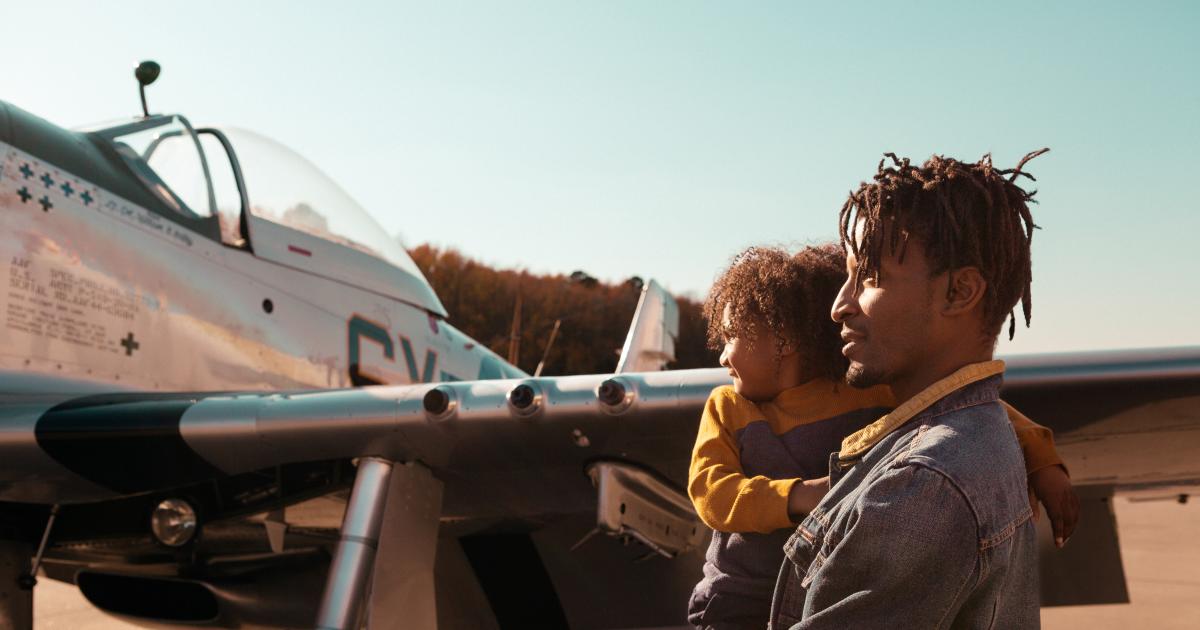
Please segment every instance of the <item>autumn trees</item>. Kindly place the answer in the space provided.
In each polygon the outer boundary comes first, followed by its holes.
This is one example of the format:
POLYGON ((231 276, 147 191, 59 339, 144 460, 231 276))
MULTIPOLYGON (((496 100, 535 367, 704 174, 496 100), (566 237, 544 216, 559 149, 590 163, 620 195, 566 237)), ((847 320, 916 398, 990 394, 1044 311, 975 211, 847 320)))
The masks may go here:
MULTIPOLYGON (((613 372, 640 295, 643 279, 634 277, 616 285, 602 282, 580 270, 570 274, 536 275, 520 270, 496 269, 467 258, 454 249, 440 249, 423 243, 408 252, 429 281, 449 313, 451 323, 504 358, 515 348, 517 366, 531 374, 540 360, 556 320, 562 319, 561 328, 549 353, 543 373, 549 375, 613 372)), ((676 360, 670 368, 716 367, 717 355, 705 348, 699 303, 676 295, 680 316, 680 335, 676 345, 676 360)))

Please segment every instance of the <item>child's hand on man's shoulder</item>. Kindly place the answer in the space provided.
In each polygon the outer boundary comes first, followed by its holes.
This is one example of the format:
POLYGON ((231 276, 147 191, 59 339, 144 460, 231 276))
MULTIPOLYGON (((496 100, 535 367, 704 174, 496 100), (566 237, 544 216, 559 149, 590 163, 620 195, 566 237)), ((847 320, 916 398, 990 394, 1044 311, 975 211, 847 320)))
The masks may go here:
POLYGON ((1053 465, 1036 471, 1029 475, 1029 483, 1034 495, 1032 508, 1036 517, 1038 510, 1038 500, 1043 504, 1050 519, 1056 546, 1062 548, 1073 533, 1080 515, 1080 501, 1072 486, 1070 479, 1065 469, 1059 465, 1053 465))
POLYGON ((827 493, 829 489, 829 476, 814 479, 800 480, 792 486, 788 498, 788 513, 793 521, 800 521, 816 507, 827 493))

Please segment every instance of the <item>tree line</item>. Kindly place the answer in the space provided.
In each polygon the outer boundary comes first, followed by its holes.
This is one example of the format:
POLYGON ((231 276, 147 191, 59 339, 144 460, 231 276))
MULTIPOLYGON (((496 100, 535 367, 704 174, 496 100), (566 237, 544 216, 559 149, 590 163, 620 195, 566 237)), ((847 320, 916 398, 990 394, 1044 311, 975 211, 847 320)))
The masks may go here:
MULTIPOLYGON (((605 283, 580 270, 569 274, 538 275, 519 270, 494 268, 469 258, 452 248, 443 249, 425 243, 408 251, 447 309, 450 323, 504 358, 514 356, 513 364, 532 374, 544 355, 557 319, 562 322, 546 357, 542 375, 558 375, 613 372, 640 296, 643 280, 635 276, 619 283, 605 283)), ((677 369, 717 366, 718 354, 706 348, 700 302, 676 295, 681 325, 676 345, 676 359, 668 368, 677 369)))

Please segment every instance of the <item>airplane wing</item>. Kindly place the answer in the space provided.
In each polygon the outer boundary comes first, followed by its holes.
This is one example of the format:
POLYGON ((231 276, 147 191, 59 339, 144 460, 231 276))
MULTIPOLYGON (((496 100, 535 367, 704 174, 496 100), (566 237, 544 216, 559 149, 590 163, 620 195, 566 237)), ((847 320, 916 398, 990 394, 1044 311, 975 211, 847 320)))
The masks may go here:
POLYGON ((40 503, 81 503, 184 486, 220 475, 237 475, 288 463, 379 456, 395 461, 417 461, 450 478, 469 480, 471 488, 447 487, 446 515, 518 517, 593 507, 594 497, 574 487, 587 462, 597 458, 617 458, 645 463, 682 487, 697 417, 711 389, 729 381, 723 369, 626 374, 475 381, 284 393, 114 393, 6 405, 0 409, 7 435, 0 445, 0 500, 40 503), (21 483, 34 476, 38 484, 21 483))
POLYGON ((1051 547, 1047 519, 1040 519, 1042 605, 1075 605, 1129 602, 1112 503, 1113 495, 1184 497, 1200 484, 1200 362, 1200 349, 1194 347, 1145 350, 1040 355, 1010 359, 1006 373, 1005 400, 1055 431, 1058 450, 1069 469, 1081 500, 1081 519, 1075 535, 1062 551, 1051 547))
MULTIPOLYGON (((404 543, 380 543, 379 571, 437 547, 439 522, 446 528, 484 522, 530 523, 560 515, 591 514, 591 528, 639 541, 659 556, 696 552, 707 536, 682 490, 697 416, 711 389, 729 380, 723 369, 469 382, 285 393, 92 394, 58 401, 41 397, 0 406, 0 462, 0 500, 25 505, 57 505, 56 542, 69 548, 72 535, 94 544, 96 536, 145 538, 150 512, 164 500, 186 501, 201 517, 215 522, 271 507, 270 500, 288 492, 289 478, 315 475, 357 480, 342 529, 353 528, 360 485, 373 478, 366 467, 385 461, 394 480, 374 490, 385 495, 390 484, 410 485, 392 511, 419 503, 413 497, 428 497, 423 517, 412 520, 414 510, 404 509, 397 518, 374 520, 376 541, 381 526, 425 533, 393 537, 404 543), (108 513, 131 512, 123 526, 100 514, 99 505, 108 513), (335 463, 352 459, 360 460, 358 475, 335 463)), ((223 611, 248 597, 228 594, 230 585, 212 586, 228 575, 195 583, 146 577, 136 565, 139 544, 123 543, 135 550, 132 561, 74 554, 69 576, 97 606, 114 613, 161 619, 165 611, 148 610, 145 598, 121 595, 132 590, 178 588, 178 599, 211 601, 199 618, 170 618, 174 622, 213 623, 224 620, 264 622, 262 610, 223 611)), ((678 601, 694 581, 698 564, 692 561, 680 571, 678 601)), ((410 582, 420 574, 433 584, 432 553, 425 564, 394 579, 410 582)), ((434 610, 431 592, 403 604, 408 612, 434 610)), ((290 484, 303 496, 337 489, 331 484, 306 486, 302 478, 290 484)), ((372 605, 378 616, 400 599, 389 598, 372 605)), ((375 575, 375 588, 382 591, 388 576, 375 575)), ((339 552, 330 575, 342 575, 339 552)), ((597 560, 612 568, 613 558, 597 560)), ((358 597, 328 596, 352 602, 358 597)))
MULTIPOLYGON (((269 503, 238 503, 237 494, 212 479, 235 479, 251 495, 280 496, 289 485, 317 495, 350 484, 344 462, 357 458, 360 470, 348 504, 339 549, 373 538, 378 544, 375 592, 412 592, 414 597, 373 601, 367 608, 380 616, 400 605, 442 618, 458 614, 434 603, 432 592, 411 585, 417 574, 433 584, 433 549, 478 575, 487 575, 488 561, 520 567, 530 556, 509 559, 496 545, 448 550, 438 543, 437 529, 474 535, 482 522, 489 536, 522 535, 536 561, 529 574, 555 586, 565 617, 605 614, 617 625, 629 615, 655 615, 635 600, 646 587, 681 598, 696 578, 704 534, 682 493, 697 416, 711 388, 729 382, 723 369, 519 379, 268 394, 95 394, 63 400, 8 400, 0 409, 0 500, 44 516, 46 505, 61 505, 60 523, 66 532, 86 532, 91 506, 152 505, 174 496, 195 497, 211 486, 219 500, 200 501, 202 515, 214 520, 248 513, 269 503), (669 583, 656 576, 670 561, 630 572, 629 583, 608 586, 599 602, 584 595, 596 589, 579 575, 612 580, 612 553, 587 548, 568 550, 579 531, 527 537, 539 527, 554 531, 556 520, 581 513, 601 532, 638 540, 658 555, 687 557, 685 570, 676 562, 669 583), (372 506, 391 505, 381 530, 410 532, 409 536, 381 537, 379 528, 346 534, 372 506), (379 573, 387 566, 410 566, 400 577, 379 573), (304 486, 305 475, 343 482, 304 486), (374 504, 369 499, 367 470, 375 471, 374 504), (590 573, 584 561, 611 564, 590 573), (612 612, 615 600, 626 608, 612 612)), ((1059 448, 1084 496, 1096 498, 1079 530, 1096 532, 1094 545, 1077 544, 1056 556, 1067 571, 1076 593, 1049 592, 1048 604, 1126 596, 1109 501, 1113 493, 1200 485, 1200 348, 1011 357, 1003 396, 1057 435, 1059 448), (1101 570, 1079 580, 1081 562, 1101 570)), ((122 589, 94 565, 75 579, 94 600, 122 589)), ((334 557, 330 584, 371 567, 339 551, 334 557)), ((503 597, 517 597, 499 577, 480 594, 496 609, 503 597)), ((146 528, 144 516, 112 529, 112 536, 146 528)), ((326 589, 322 615, 347 595, 326 589)))

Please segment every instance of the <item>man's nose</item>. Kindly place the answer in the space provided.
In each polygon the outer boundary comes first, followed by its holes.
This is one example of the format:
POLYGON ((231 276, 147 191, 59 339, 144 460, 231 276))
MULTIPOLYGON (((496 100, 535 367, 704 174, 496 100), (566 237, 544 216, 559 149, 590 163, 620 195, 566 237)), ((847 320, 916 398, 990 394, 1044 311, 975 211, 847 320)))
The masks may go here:
POLYGON ((724 366, 722 367, 730 368, 729 361, 728 362, 729 349, 727 345, 722 351, 720 355, 719 361, 719 365, 724 366))
POLYGON ((858 313, 857 297, 853 281, 853 277, 851 275, 842 286, 831 308, 831 317, 834 322, 841 323, 858 313))

